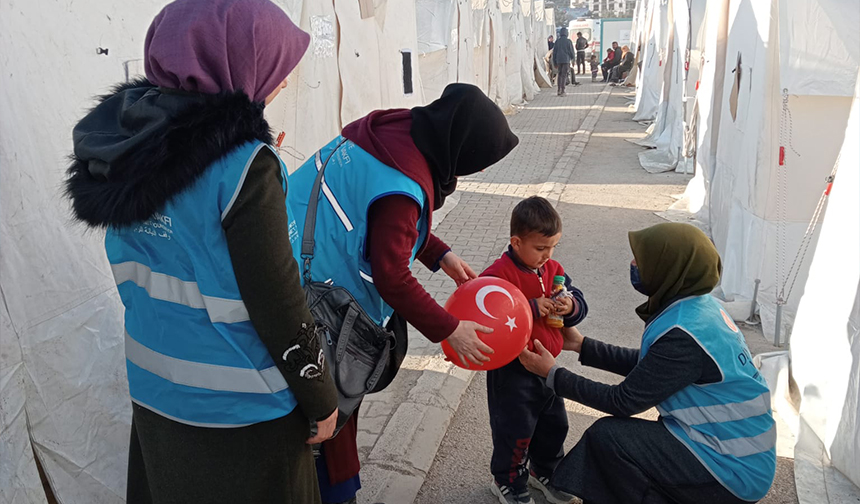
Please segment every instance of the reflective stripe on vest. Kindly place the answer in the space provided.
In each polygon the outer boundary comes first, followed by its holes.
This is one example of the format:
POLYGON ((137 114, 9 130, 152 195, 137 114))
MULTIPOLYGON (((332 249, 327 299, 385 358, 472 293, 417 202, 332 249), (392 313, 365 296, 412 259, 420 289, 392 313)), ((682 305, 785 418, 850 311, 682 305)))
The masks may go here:
POLYGON ((173 383, 188 386, 220 391, 267 394, 279 392, 287 388, 287 384, 279 369, 274 366, 265 369, 241 368, 182 360, 155 351, 139 343, 126 332, 125 342, 126 358, 135 365, 173 383))
POLYGON ((765 432, 753 437, 745 437, 729 439, 720 439, 716 437, 705 434, 684 424, 678 423, 678 424, 692 441, 703 444, 722 455, 730 455, 736 457, 745 457, 769 451, 774 448, 777 434, 775 425, 765 432))
POLYGON ((236 323, 250 320, 248 313, 243 301, 201 295, 198 285, 194 282, 184 281, 175 277, 160 273, 154 272, 147 265, 130 261, 111 265, 117 286, 129 281, 146 290, 151 298, 174 303, 197 309, 205 309, 213 323, 236 323))
POLYGON ((312 280, 342 287, 351 293, 372 320, 383 326, 393 313, 393 309, 381 298, 374 284, 374 276, 367 250, 368 216, 371 205, 379 199, 389 195, 405 196, 415 201, 421 210, 417 225, 418 236, 409 260, 411 264, 429 232, 429 203, 420 185, 401 172, 384 164, 349 140, 337 137, 317 152, 289 176, 288 206, 290 237, 296 261, 302 264, 301 248, 310 191, 324 160, 330 159, 321 184, 315 232, 316 244, 311 269, 312 280))
POLYGON ((706 406, 697 406, 672 410, 666 410, 658 405, 657 410, 664 416, 671 416, 688 425, 697 425, 711 423, 717 423, 733 421, 759 416, 770 412, 770 393, 766 392, 753 399, 737 403, 706 406))
POLYGON ((770 408, 770 392, 765 381, 755 367, 742 334, 715 299, 706 295, 682 299, 672 304, 646 326, 640 351, 640 359, 646 355, 652 345, 671 330, 678 328, 691 336, 712 360, 721 373, 720 380, 713 383, 688 385, 660 403, 657 407, 664 424, 677 439, 691 450, 715 478, 737 497, 749 501, 759 500, 766 494, 774 477, 776 465, 775 447, 776 431, 770 408))
MULTIPOLYGON (((237 200, 252 162, 266 145, 259 142, 249 142, 237 147, 212 163, 195 182, 166 203, 148 220, 131 226, 107 229, 105 246, 120 297, 125 307, 126 357, 129 392, 134 402, 165 417, 188 425, 224 428, 243 426, 280 418, 291 413, 298 404, 295 397, 251 321, 236 280, 222 222, 237 200)), ((281 162, 285 197, 286 172, 281 162)))
MULTIPOLYGON (((321 184, 323 194, 332 206, 339 219, 344 226, 347 232, 350 232, 355 228, 341 205, 326 182, 324 175, 321 184)), ((321 151, 317 151, 314 158, 315 160, 316 171, 319 172, 322 167, 321 151)))

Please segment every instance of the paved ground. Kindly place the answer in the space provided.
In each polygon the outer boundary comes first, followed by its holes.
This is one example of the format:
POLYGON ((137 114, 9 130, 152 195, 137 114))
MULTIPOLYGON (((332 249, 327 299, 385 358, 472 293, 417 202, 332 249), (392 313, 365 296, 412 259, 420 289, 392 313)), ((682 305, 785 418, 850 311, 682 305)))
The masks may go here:
MULTIPOLYGON (((569 88, 570 96, 561 98, 546 90, 525 108, 509 118, 511 127, 520 137, 520 145, 501 162, 484 172, 462 180, 459 187, 460 201, 434 231, 478 272, 489 265, 505 249, 508 239, 510 209, 522 198, 540 192, 549 195, 562 182, 566 182, 586 144, 588 131, 578 132, 583 123, 590 130, 608 96, 604 86, 583 86, 569 88)), ((362 460, 362 490, 359 494, 359 502, 396 504, 412 502, 424 481, 462 396, 472 377, 472 372, 456 368, 443 360, 440 348, 414 332, 410 336, 409 354, 395 382, 383 392, 366 397, 360 412, 358 441, 362 460)), ((443 273, 431 274, 419 266, 416 275, 429 292, 441 303, 453 292, 455 285, 443 273)))
MULTIPOLYGON (((636 154, 641 149, 623 140, 643 135, 643 127, 631 122, 624 98, 617 89, 612 97, 603 85, 586 83, 561 99, 548 89, 508 121, 522 142, 504 161, 484 172, 461 182, 458 201, 435 231, 478 271, 488 265, 507 247, 509 210, 523 197, 538 193, 556 201, 565 223, 565 233, 556 256, 586 294, 591 308, 589 318, 581 327, 586 335, 619 344, 636 346, 642 326, 632 308, 642 300, 629 286, 627 231, 662 222, 653 212, 664 210, 673 202, 671 195, 681 193, 688 177, 675 174, 647 175, 638 165, 636 154)), ((490 445, 484 375, 453 367, 442 359, 440 348, 413 332, 410 337, 410 352, 395 382, 384 392, 367 397, 360 413, 358 440, 363 464, 360 503, 494 503, 488 490, 490 445)), ((796 503, 791 465, 782 462, 775 487, 764 503, 796 503)), ((582 433, 601 413, 567 402, 571 428, 566 447, 572 446, 582 433)), ((443 273, 433 274, 419 268, 416 276, 441 303, 453 292, 454 285, 443 273)), ((564 355, 562 363, 594 379, 617 383, 617 377, 595 370, 580 368, 574 355, 564 355)), ((752 338, 766 351, 765 341, 752 338)), ((656 418, 651 411, 643 416, 656 418)))
MULTIPOLYGON (((643 300, 629 285, 629 262, 631 258, 626 235, 627 231, 662 222, 653 212, 663 210, 673 202, 671 195, 681 193, 688 177, 671 173, 650 176, 639 167, 636 156, 640 149, 622 139, 641 136, 644 128, 631 122, 621 94, 616 90, 604 110, 570 182, 564 188, 557 206, 565 223, 565 232, 555 258, 562 263, 585 294, 590 306, 589 318, 580 326, 583 333, 591 337, 626 346, 637 346, 643 325, 632 309, 643 300)), ((421 504, 440 503, 492 503, 497 501, 490 493, 489 459, 491 448, 486 399, 485 374, 477 373, 463 398, 415 502, 421 504)), ((776 484, 762 503, 797 503, 794 486, 792 461, 785 458, 780 461, 776 484)), ((587 427, 603 414, 567 400, 570 429, 566 449, 572 447, 587 427)), ((576 354, 562 354, 560 362, 587 377, 616 384, 618 377, 605 372, 580 366, 576 360, 576 354)), ((762 351, 770 349, 760 334, 749 330, 750 345, 762 351)), ((640 416, 656 419, 656 412, 652 410, 640 416)), ((582 90, 601 89, 587 85, 582 90)), ((535 502, 545 502, 540 496, 535 502)))

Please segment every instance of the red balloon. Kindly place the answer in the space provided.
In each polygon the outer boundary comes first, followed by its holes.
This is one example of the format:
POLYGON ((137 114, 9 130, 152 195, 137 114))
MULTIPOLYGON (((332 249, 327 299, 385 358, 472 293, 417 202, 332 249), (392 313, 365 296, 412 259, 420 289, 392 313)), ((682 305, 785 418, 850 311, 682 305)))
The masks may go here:
POLYGON ((516 286, 505 280, 494 277, 480 277, 461 285, 448 300, 443 308, 462 321, 472 321, 495 330, 490 334, 476 332, 480 339, 495 351, 487 357, 491 358, 481 366, 470 363, 468 367, 463 365, 456 353, 447 341, 441 343, 445 355, 457 366, 475 370, 492 370, 505 366, 518 357, 530 340, 533 325, 531 308, 527 299, 516 286))

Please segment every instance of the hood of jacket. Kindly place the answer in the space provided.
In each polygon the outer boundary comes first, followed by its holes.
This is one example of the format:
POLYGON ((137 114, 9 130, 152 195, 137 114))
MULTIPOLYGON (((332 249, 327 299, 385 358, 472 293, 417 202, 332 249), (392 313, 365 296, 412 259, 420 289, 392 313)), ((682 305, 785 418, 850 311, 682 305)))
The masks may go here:
POLYGON ((252 102, 242 91, 210 95, 184 92, 159 88, 144 79, 117 86, 112 92, 100 98, 98 103, 73 129, 74 150, 65 186, 66 193, 71 200, 75 218, 93 227, 122 227, 147 220, 171 199, 193 184, 213 163, 235 148, 252 140, 272 144, 271 132, 263 114, 263 104, 252 102))

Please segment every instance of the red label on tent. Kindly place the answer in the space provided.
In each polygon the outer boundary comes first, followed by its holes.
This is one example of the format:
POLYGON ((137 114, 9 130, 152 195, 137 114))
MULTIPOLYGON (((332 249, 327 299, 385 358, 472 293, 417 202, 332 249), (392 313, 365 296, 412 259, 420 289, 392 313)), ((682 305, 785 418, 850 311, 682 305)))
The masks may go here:
POLYGON ((779 165, 784 167, 785 163, 785 150, 784 146, 780 146, 779 151, 779 165))
POLYGON ((281 147, 283 139, 285 138, 285 132, 281 131, 277 138, 276 145, 277 148, 281 147))
POLYGON ((832 189, 833 183, 831 182, 829 183, 828 183, 825 191, 825 195, 828 197, 832 189))
POLYGON ((689 71, 690 64, 688 60, 686 63, 685 61, 685 71, 689 71))
POLYGON ((700 81, 697 81, 695 86, 695 90, 698 90, 699 89, 700 81))

